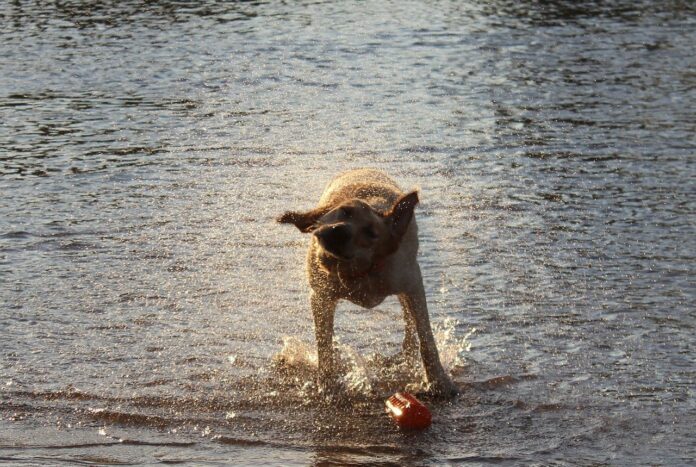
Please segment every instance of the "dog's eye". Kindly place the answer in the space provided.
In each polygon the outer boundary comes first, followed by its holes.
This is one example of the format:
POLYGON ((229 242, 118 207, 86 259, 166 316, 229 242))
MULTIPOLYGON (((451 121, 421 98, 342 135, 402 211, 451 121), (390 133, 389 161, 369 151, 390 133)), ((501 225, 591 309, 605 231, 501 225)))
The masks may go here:
POLYGON ((372 240, 376 239, 378 236, 378 234, 375 229, 371 226, 368 226, 363 228, 363 232, 366 237, 372 240))

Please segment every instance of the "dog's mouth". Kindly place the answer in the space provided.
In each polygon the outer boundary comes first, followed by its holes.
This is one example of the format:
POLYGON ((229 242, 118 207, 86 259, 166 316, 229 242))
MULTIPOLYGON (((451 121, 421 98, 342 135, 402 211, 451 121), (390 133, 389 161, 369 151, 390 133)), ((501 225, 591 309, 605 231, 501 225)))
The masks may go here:
POLYGON ((322 247, 322 248, 327 255, 332 258, 338 261, 350 261, 354 259, 354 256, 352 255, 343 254, 339 252, 332 251, 328 249, 322 247))
POLYGON ((340 247, 333 245, 328 245, 319 238, 318 239, 319 244, 324 253, 331 258, 338 261, 350 261, 354 259, 354 254, 343 251, 340 247))

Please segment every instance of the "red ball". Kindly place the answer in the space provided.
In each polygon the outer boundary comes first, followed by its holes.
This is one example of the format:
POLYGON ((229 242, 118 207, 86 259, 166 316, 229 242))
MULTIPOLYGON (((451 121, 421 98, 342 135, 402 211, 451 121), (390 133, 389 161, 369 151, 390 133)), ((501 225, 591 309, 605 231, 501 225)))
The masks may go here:
POLYGON ((421 430, 430 426, 432 422, 432 417, 428 408, 411 394, 403 392, 397 392, 385 401, 387 412, 400 428, 405 429, 421 430))

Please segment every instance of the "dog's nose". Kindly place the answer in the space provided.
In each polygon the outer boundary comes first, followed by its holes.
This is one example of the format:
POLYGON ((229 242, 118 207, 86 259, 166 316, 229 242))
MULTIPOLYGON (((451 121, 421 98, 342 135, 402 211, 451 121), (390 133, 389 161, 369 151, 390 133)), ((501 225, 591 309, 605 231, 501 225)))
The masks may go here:
POLYGON ((344 224, 336 224, 332 225, 326 226, 315 231, 315 234, 319 239, 323 246, 330 248, 333 247, 337 247, 343 245, 350 240, 351 236, 350 228, 344 224))

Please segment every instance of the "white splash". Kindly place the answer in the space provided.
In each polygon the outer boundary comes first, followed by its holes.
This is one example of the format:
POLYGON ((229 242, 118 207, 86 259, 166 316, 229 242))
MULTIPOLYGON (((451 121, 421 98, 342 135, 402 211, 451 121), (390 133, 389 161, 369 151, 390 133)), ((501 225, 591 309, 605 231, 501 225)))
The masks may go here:
MULTIPOLYGON (((422 365, 399 359, 399 354, 392 356, 373 354, 364 356, 352 346, 335 338, 335 344, 337 365, 340 369, 340 381, 344 391, 349 395, 357 396, 362 395, 367 396, 401 389, 418 392, 427 389, 422 365)), ((317 357, 315 343, 305 341, 293 336, 284 336, 282 349, 273 357, 274 363, 279 364, 287 370, 291 371, 298 383, 304 383, 299 392, 305 394, 317 390, 314 382, 317 366, 317 357)), ((465 355, 471 348, 470 338, 477 330, 471 327, 464 335, 458 334, 458 320, 447 319, 443 322, 434 324, 434 333, 441 360, 446 370, 450 372, 465 365, 465 355)))
POLYGON ((317 356, 314 344, 309 344, 294 336, 283 336, 283 346, 280 352, 273 357, 273 361, 280 362, 289 367, 298 367, 302 368, 311 367, 317 368, 317 356))
POLYGON ((458 367, 464 366, 466 361, 465 354, 470 351, 472 345, 469 339, 476 332, 476 328, 472 328, 462 336, 457 335, 458 320, 451 318, 447 318, 443 322, 434 324, 434 333, 437 346, 441 361, 446 370, 451 371, 458 367))
POLYGON ((353 395, 368 394, 372 392, 373 388, 374 373, 364 358, 354 349, 349 345, 336 342, 337 346, 337 355, 340 360, 340 365, 348 370, 341 379, 343 384, 348 393, 353 395))

